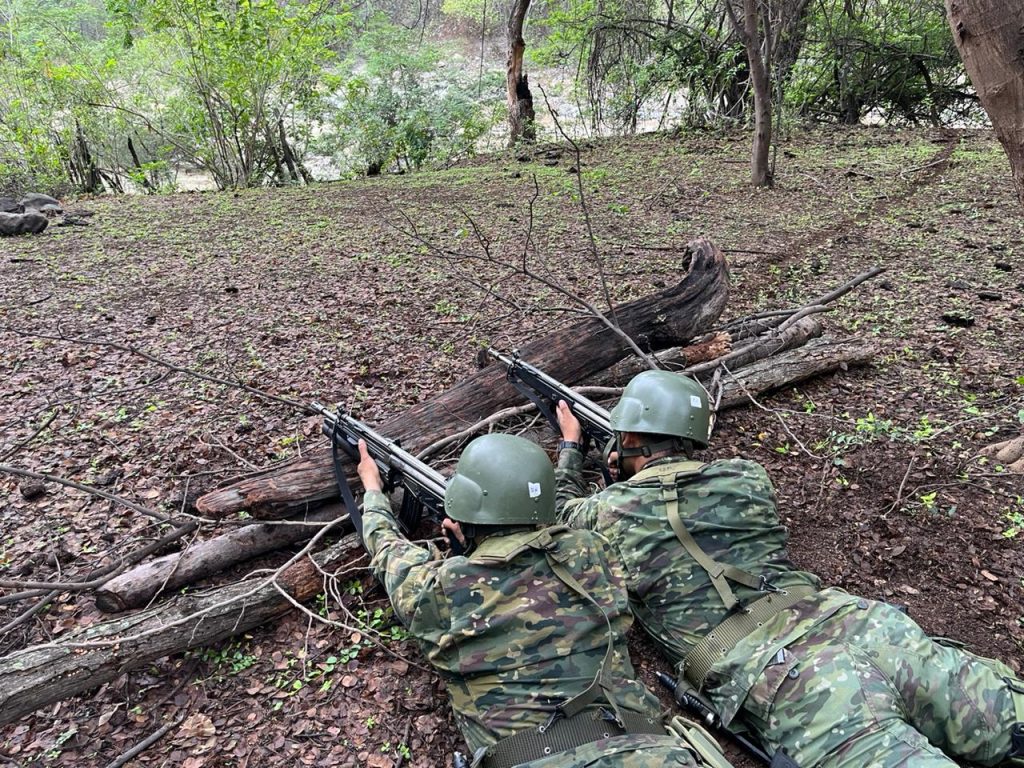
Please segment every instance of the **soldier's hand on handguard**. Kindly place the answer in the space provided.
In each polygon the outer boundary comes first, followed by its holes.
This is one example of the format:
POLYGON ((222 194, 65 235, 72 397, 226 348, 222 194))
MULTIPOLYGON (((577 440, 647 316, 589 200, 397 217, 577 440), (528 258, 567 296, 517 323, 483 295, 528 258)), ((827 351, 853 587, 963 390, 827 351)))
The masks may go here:
POLYGON ((382 491, 383 486, 378 467, 376 463, 369 455, 364 440, 358 440, 358 447, 360 460, 357 466, 357 472, 360 479, 366 492, 373 491, 382 491))
POLYGON ((580 423, 576 416, 572 413, 567 403, 563 400, 559 400, 556 409, 556 416, 561 432, 562 440, 573 442, 580 442, 582 438, 582 428, 580 423))

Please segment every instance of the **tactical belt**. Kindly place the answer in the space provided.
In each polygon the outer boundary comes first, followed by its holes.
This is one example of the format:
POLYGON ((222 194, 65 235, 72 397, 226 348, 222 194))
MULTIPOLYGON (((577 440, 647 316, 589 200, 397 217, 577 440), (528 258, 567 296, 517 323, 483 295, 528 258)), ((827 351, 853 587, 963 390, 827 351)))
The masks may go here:
POLYGON ((621 711, 621 717, 624 727, 620 727, 604 709, 588 709, 573 717, 557 719, 548 726, 530 727, 505 738, 488 748, 479 765, 483 768, 507 768, 571 750, 601 739, 628 734, 649 734, 668 735, 659 720, 629 711, 621 711), (602 711, 608 715, 610 719, 604 719, 602 711))
POLYGON ((684 660, 684 669, 687 680, 700 691, 709 671, 714 664, 722 659, 745 638, 777 614, 818 591, 812 586, 796 586, 784 591, 770 593, 758 599, 726 618, 693 647, 684 660))

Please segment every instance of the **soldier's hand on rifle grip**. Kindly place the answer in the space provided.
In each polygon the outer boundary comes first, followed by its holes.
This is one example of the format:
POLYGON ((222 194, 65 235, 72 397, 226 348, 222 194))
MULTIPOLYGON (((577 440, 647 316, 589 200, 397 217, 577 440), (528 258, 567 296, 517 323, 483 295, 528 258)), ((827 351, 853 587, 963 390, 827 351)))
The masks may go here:
POLYGON ((572 412, 568 404, 563 400, 559 400, 556 409, 556 416, 561 433, 562 440, 579 443, 582 439, 582 428, 579 420, 572 412))
POLYGON ((360 439, 358 445, 360 460, 357 466, 357 472, 363 485, 365 491, 382 491, 383 486, 378 467, 376 463, 370 456, 367 449, 365 441, 360 439))
POLYGON ((466 549, 467 541, 459 523, 446 517, 441 524, 442 533, 445 535, 457 555, 466 549), (457 541, 458 547, 455 546, 457 541))
POLYGON ((612 482, 617 482, 619 475, 619 464, 618 451, 613 450, 608 453, 607 460, 607 465, 608 473, 611 478, 612 482))

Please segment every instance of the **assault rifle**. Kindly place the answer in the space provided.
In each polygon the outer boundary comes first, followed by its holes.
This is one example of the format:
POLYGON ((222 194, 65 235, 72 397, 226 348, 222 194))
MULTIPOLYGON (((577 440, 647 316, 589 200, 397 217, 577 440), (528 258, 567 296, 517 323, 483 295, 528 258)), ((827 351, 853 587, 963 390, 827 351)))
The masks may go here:
MULTIPOLYGON (((614 437, 608 410, 570 388, 517 356, 507 356, 489 347, 486 354, 505 366, 507 379, 522 394, 534 403, 556 432, 561 433, 554 410, 559 400, 564 400, 580 422, 583 433, 585 453, 590 442, 604 449, 614 437)), ((601 465, 606 483, 612 482, 606 466, 601 465)))
POLYGON ((664 672, 656 671, 658 681, 672 692, 674 699, 681 709, 703 725, 731 739, 770 768, 801 768, 782 748, 778 750, 772 755, 745 735, 723 726, 718 714, 707 700, 691 685, 684 678, 677 681, 664 672))
POLYGON ((404 533, 409 534, 417 527, 425 510, 429 519, 439 522, 444 519, 444 499, 446 480, 441 474, 403 449, 397 441, 388 438, 339 409, 333 411, 318 403, 312 403, 312 408, 324 417, 322 432, 331 440, 334 471, 340 494, 348 511, 349 518, 362 538, 362 521, 361 514, 339 459, 339 449, 345 451, 354 461, 359 462, 358 443, 360 439, 365 441, 369 455, 376 463, 387 491, 399 486, 405 489, 398 519, 404 533))

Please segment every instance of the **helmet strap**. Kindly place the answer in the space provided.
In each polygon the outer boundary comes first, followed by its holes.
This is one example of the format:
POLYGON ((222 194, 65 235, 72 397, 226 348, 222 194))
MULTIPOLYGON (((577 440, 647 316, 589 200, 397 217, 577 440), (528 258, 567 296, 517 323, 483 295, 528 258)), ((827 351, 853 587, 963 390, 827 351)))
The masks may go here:
POLYGON ((619 480, 626 480, 630 479, 625 475, 622 461, 624 458, 639 457, 650 458, 656 454, 670 455, 682 451, 681 439, 674 437, 657 442, 644 444, 640 446, 631 448, 622 447, 621 433, 616 433, 615 444, 615 449, 618 453, 619 475, 619 480))

